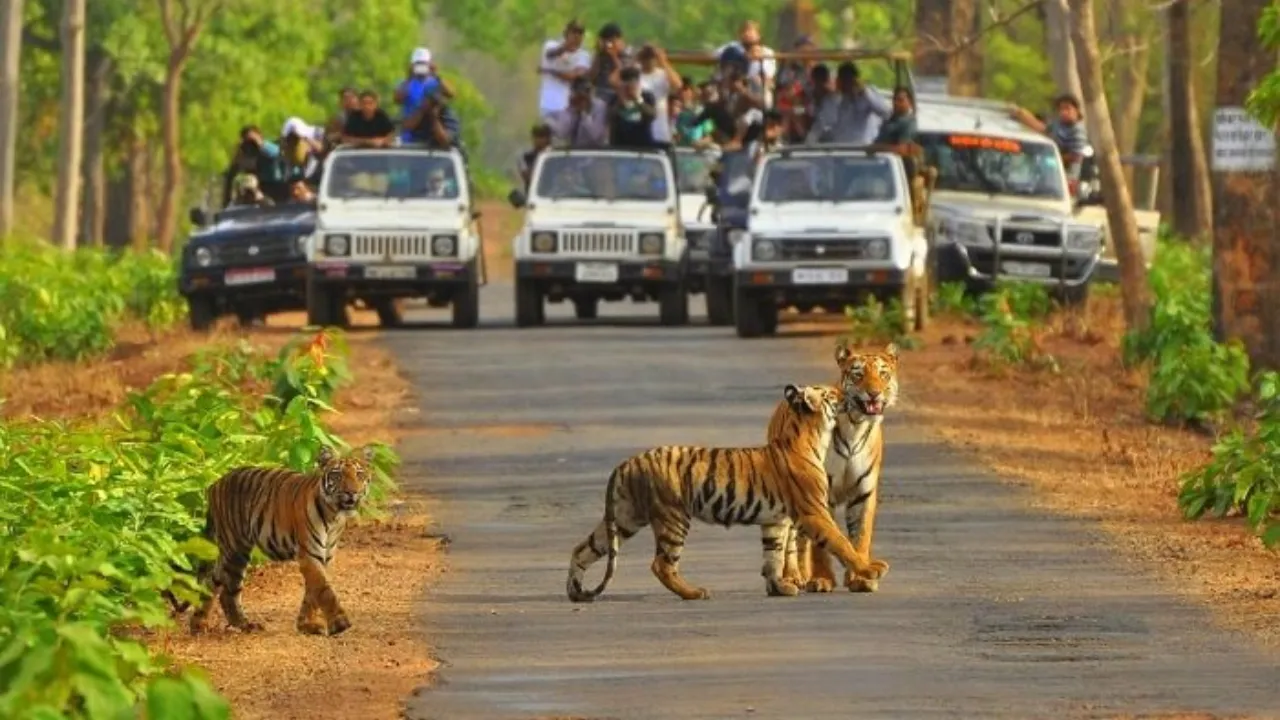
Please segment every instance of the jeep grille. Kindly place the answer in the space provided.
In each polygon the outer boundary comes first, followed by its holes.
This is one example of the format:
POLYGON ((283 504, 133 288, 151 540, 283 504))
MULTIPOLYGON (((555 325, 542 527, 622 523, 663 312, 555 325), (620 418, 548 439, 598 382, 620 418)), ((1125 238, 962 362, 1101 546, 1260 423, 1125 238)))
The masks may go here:
MULTIPOLYGON (((871 238, 814 238, 810 239, 785 239, 780 242, 780 256, 782 260, 821 261, 845 261, 865 259, 865 244, 871 238)), ((888 243, 890 238, 882 238, 888 243)))
POLYGON ((1001 230, 1001 244, 1006 245, 1014 245, 1048 247, 1059 247, 1062 243, 1061 232, 1057 229, 1052 230, 1020 228, 1003 226, 1001 230), (1031 242, 1026 242, 1026 235, 1031 235, 1031 242))
POLYGON ((352 256, 372 256, 381 258, 389 256, 394 259, 409 257, 431 257, 431 235, 417 233, 381 234, 359 234, 354 237, 352 256))
POLYGON ((295 236, 255 236, 250 238, 232 240, 217 244, 216 249, 219 263, 226 266, 253 266, 272 265, 291 258, 300 256, 295 236))
POLYGON ((636 236, 634 232, 579 230, 561 232, 561 252, 568 254, 599 255, 629 255, 636 254, 636 236))

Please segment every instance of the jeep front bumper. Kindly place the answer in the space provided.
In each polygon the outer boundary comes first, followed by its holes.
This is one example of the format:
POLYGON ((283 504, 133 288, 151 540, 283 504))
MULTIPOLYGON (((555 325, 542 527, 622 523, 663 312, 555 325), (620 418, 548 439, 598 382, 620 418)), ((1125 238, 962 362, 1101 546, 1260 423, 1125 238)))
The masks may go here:
POLYGON ((985 286, 1004 280, 1068 287, 1078 287, 1091 281, 1100 266, 1101 251, 1067 250, 1063 248, 1011 247, 1006 244, 997 244, 990 246, 970 246, 956 243, 937 246, 938 278, 940 282, 962 281, 985 286))
POLYGON ((448 291, 462 288, 479 279, 475 260, 385 263, 367 262, 357 260, 339 261, 327 260, 311 264, 309 271, 311 281, 324 286, 345 288, 359 296, 392 295, 419 295, 438 290, 448 291))
POLYGON ((516 261, 516 278, 523 281, 534 281, 539 285, 546 287, 557 286, 562 289, 624 288, 676 284, 685 281, 685 267, 681 261, 657 258, 645 260, 635 259, 605 259, 597 260, 557 258, 553 259, 526 259, 516 261))

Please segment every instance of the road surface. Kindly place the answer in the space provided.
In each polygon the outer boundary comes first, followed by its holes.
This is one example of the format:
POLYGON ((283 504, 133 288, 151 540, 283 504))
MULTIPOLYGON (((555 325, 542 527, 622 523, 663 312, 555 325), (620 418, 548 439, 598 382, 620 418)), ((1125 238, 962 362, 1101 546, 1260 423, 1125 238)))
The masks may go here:
MULTIPOLYGON (((649 573, 653 544, 647 529, 622 548, 618 574, 603 597, 590 606, 569 603, 564 588, 570 551, 601 518, 606 477, 616 462, 641 449, 667 443, 742 445, 761 443, 768 416, 785 384, 834 380, 833 362, 807 344, 784 338, 740 341, 729 328, 708 328, 699 302, 690 328, 659 328, 654 305, 602 304, 602 320, 579 324, 567 305, 552 306, 550 326, 514 329, 510 284, 485 288, 480 331, 425 330, 391 333, 386 339, 422 396, 424 430, 403 442, 405 484, 437 498, 436 530, 450 536, 449 571, 428 596, 428 633, 443 664, 432 687, 408 699, 408 717, 417 720, 496 720, 544 717, 693 719, 750 718, 1063 718, 1192 711, 1271 717, 1280 712, 1280 662, 1242 638, 1211 626, 1205 612, 1175 598, 1166 588, 1112 558, 1086 525, 1029 509, 1024 495, 957 458, 898 412, 887 421, 889 444, 875 551, 893 564, 878 593, 768 598, 764 591, 757 529, 694 526, 681 565, 687 578, 712 590, 710 601, 680 602, 649 573)), ((588 585, 598 581, 603 562, 588 574, 588 585)))

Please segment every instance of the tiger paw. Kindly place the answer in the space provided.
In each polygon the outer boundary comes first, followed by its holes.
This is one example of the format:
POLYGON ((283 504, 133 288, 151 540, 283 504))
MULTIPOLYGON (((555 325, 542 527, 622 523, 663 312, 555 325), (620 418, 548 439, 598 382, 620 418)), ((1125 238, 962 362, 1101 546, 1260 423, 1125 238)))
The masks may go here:
POLYGON ((314 620, 304 621, 298 622, 296 626, 299 633, 310 635, 322 635, 326 633, 326 627, 322 624, 314 620))
POLYGON ((788 597, 797 596, 800 592, 800 585, 785 578, 776 581, 770 580, 766 580, 766 587, 767 595, 773 597, 788 597))
POLYGON ((345 614, 340 614, 328 622, 328 632, 329 636, 336 636, 341 634, 350 628, 352 624, 345 614))
POLYGON ((849 585, 854 579, 859 577, 868 580, 878 580, 883 578, 888 573, 889 565, 886 561, 880 560, 870 560, 867 569, 861 573, 856 573, 850 570, 846 570, 845 575, 845 584, 849 585))
POLYGON ((265 629, 263 624, 247 620, 245 620, 235 625, 237 629, 244 633, 254 633, 263 631, 265 629))
POLYGON ((877 592, 879 579, 866 578, 855 576, 846 581, 846 587, 852 592, 877 592))
POLYGON ((809 581, 806 588, 808 592, 819 593, 831 593, 834 589, 834 584, 832 580, 827 578, 814 578, 809 581))

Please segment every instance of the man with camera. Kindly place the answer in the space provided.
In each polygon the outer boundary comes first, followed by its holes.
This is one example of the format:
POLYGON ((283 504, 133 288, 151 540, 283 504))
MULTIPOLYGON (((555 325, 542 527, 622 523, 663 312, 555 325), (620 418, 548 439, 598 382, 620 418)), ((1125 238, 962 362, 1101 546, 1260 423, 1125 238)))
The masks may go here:
POLYGON ((565 27, 562 40, 548 40, 544 45, 539 65, 541 84, 539 95, 539 116, 544 117, 563 108, 567 105, 573 81, 591 71, 592 62, 590 54, 582 47, 586 30, 577 20, 571 20, 565 27))
POLYGON ((607 103, 611 102, 616 96, 621 84, 620 71, 633 62, 633 53, 626 44, 621 29, 617 23, 609 22, 602 27, 598 34, 597 49, 590 69, 586 76, 590 79, 596 96, 607 103))
POLYGON ((407 142, 420 143, 432 148, 445 149, 452 147, 460 148, 460 122, 457 116, 444 100, 438 91, 427 95, 418 109, 403 121, 403 137, 407 142))
POLYGON ((807 143, 830 143, 864 145, 871 145, 877 136, 882 122, 892 117, 892 109, 889 103, 861 81, 857 66, 852 62, 845 61, 837 67, 836 92, 825 97, 817 111, 813 124, 806 139, 807 143))
POLYGON ((551 129, 555 139, 567 147, 600 147, 608 144, 608 107, 605 101, 593 95, 594 88, 589 78, 581 77, 572 83, 568 106, 547 116, 545 121, 551 129))
POLYGON ((342 136, 342 143, 349 146, 378 148, 391 146, 396 136, 395 125, 386 112, 379 107, 378 94, 371 90, 366 90, 360 94, 360 105, 359 110, 350 114, 347 119, 342 136))
POLYGON ((282 200, 289 194, 284 178, 284 166, 281 149, 277 144, 264 139, 259 128, 253 124, 242 128, 240 135, 240 142, 230 165, 224 173, 223 203, 224 207, 231 202, 233 194, 233 184, 238 176, 244 174, 252 175, 263 193, 274 200, 282 200))

